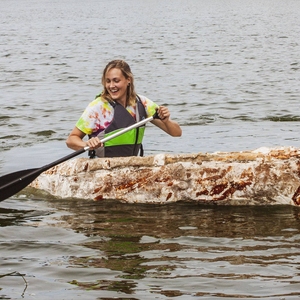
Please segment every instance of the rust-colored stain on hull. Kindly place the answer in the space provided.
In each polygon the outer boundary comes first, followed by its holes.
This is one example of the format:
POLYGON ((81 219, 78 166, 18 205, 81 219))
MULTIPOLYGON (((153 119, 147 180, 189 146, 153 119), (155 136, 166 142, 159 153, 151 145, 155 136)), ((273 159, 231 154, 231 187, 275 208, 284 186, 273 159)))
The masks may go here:
POLYGON ((168 154, 161 154, 153 156, 141 157, 111 158, 99 158, 95 159, 81 158, 74 159, 54 167, 42 174, 30 185, 59 198, 76 198, 100 200, 107 199, 117 199, 131 203, 157 203, 161 204, 179 201, 194 201, 208 203, 240 205, 249 204, 283 204, 300 205, 300 152, 297 148, 286 147, 273 149, 261 148, 253 151, 185 154, 176 155, 168 154))

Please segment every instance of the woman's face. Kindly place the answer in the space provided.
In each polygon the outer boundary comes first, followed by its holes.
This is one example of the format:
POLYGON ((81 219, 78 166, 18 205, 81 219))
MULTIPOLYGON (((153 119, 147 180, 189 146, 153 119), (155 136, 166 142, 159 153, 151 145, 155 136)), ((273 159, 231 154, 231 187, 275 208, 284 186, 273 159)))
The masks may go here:
POLYGON ((130 79, 126 79, 121 70, 117 68, 112 68, 106 72, 105 79, 105 86, 112 99, 116 101, 125 106, 126 105, 127 89, 127 88, 130 83, 130 79))

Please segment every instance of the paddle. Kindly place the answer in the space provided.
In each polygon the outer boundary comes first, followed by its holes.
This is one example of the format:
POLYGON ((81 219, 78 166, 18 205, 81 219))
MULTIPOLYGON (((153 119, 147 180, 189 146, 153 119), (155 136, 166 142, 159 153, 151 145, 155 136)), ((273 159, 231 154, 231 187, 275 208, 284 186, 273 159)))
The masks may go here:
MULTIPOLYGON (((23 189, 28 185, 42 173, 50 168, 81 154, 90 149, 89 147, 85 147, 70 154, 62 158, 55 161, 40 168, 27 169, 11 173, 0 177, 0 202, 12 196, 17 193, 23 189)), ((101 142, 103 143, 116 137, 130 130, 141 126, 154 119, 158 117, 156 112, 154 115, 148 118, 142 120, 113 134, 107 137, 102 139, 101 142)))

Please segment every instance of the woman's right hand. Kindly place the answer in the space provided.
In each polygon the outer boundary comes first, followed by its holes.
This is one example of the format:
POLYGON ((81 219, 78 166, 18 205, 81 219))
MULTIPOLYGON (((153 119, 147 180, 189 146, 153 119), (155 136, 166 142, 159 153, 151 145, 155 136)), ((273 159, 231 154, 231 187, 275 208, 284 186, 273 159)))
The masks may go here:
POLYGON ((93 137, 86 142, 86 147, 87 145, 90 149, 91 150, 92 150, 96 149, 100 147, 103 147, 103 143, 101 141, 98 137, 93 137))

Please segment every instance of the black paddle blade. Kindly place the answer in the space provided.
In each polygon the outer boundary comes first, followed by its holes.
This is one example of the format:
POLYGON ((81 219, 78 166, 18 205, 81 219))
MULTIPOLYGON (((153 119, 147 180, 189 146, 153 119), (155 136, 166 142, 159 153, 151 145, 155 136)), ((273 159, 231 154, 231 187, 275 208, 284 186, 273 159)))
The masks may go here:
POLYGON ((39 168, 35 169, 28 169, 8 174, 1 177, 0 178, 0 201, 2 201, 12 196, 17 193, 23 189, 28 185, 35 179, 43 172, 43 169, 39 168))
POLYGON ((67 160, 83 153, 89 148, 87 147, 76 151, 70 154, 51 163, 40 168, 28 169, 11 173, 0 177, 0 202, 12 196, 17 193, 23 189, 28 185, 42 173, 50 168, 59 164, 67 160))

